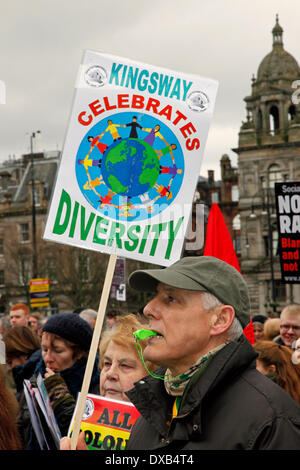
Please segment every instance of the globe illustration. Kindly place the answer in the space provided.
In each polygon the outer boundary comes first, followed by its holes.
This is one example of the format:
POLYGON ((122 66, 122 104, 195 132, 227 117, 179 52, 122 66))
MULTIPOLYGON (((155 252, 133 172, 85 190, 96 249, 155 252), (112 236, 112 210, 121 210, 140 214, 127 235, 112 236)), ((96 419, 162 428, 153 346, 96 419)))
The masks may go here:
POLYGON ((133 138, 127 138, 113 142, 107 149, 103 156, 101 164, 101 172, 106 185, 115 193, 129 197, 133 197, 143 194, 151 189, 155 184, 159 175, 159 159, 154 149, 146 142, 142 140, 133 138))

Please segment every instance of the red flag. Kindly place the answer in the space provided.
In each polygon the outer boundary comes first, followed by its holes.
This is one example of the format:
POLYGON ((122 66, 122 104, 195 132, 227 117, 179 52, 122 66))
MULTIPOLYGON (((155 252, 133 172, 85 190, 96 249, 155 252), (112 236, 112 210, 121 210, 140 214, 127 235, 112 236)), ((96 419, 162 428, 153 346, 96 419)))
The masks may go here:
POLYGON ((243 332, 246 337, 250 343, 250 344, 254 344, 255 342, 254 328, 253 327, 252 316, 249 323, 244 329, 243 332))
MULTIPOLYGON (((212 256, 222 260, 233 266, 240 272, 241 272, 239 265, 238 259, 235 252, 231 237, 220 209, 216 203, 213 203, 210 210, 208 219, 207 230, 204 252, 204 256, 212 256)), ((250 344, 254 344, 255 340, 252 319, 250 321, 243 331, 250 344)))
POLYGON ((240 272, 239 262, 234 249, 231 237, 228 230, 224 219, 219 206, 215 203, 213 203, 210 210, 208 219, 206 239, 204 250, 204 256, 212 256, 222 260, 233 266, 240 272))

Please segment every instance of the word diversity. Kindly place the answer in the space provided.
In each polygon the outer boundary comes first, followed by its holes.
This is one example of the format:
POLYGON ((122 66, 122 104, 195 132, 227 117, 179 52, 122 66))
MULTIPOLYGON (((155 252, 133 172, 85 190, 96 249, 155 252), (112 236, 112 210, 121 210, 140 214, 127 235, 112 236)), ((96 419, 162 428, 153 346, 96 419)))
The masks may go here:
MULTIPOLYGON (((84 205, 80 205, 77 201, 72 202, 70 195, 63 189, 61 196, 53 228, 53 233, 57 235, 66 235, 71 240, 77 230, 81 241, 86 241, 89 236, 93 245, 106 245, 110 247, 115 244, 120 249, 124 249, 128 252, 132 252, 136 251, 140 254, 143 254, 147 246, 150 256, 155 256, 157 248, 159 248, 159 241, 163 239, 168 241, 164 257, 169 260, 175 238, 183 222, 184 216, 179 217, 177 221, 171 220, 154 224, 141 225, 137 224, 129 225, 125 223, 118 222, 90 211, 88 216, 84 205)), ((181 205, 178 210, 182 211, 181 205)))

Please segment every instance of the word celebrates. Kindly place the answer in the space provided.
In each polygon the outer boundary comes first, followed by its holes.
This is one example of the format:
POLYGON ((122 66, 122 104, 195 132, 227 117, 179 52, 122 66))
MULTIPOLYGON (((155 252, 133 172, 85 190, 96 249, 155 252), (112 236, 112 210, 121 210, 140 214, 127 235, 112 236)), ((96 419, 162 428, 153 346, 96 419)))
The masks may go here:
POLYGON ((300 255, 299 257, 300 246, 300 182, 293 182, 289 183, 275 183, 275 189, 278 227, 279 235, 279 248, 282 276, 282 281, 289 283, 300 283, 300 255))
POLYGON ((189 136, 196 132, 196 129, 191 121, 186 123, 187 117, 180 111, 175 109, 170 105, 162 106, 159 100, 152 98, 145 99, 144 97, 140 95, 118 94, 114 102, 113 103, 109 101, 108 97, 104 97, 102 101, 96 100, 88 104, 89 111, 84 110, 79 113, 78 118, 79 123, 85 126, 90 125, 95 117, 113 109, 131 108, 135 110, 141 110, 150 111, 159 116, 164 118, 169 121, 175 126, 179 126, 179 130, 184 138, 186 139, 186 149, 190 151, 195 149, 199 149, 200 145, 199 139, 195 138, 191 140, 189 136))

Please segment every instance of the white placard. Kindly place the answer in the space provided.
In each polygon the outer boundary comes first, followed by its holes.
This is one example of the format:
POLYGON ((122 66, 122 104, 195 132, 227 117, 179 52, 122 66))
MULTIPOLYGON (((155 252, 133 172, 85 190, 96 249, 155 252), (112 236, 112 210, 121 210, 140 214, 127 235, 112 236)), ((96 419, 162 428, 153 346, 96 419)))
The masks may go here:
POLYGON ((86 51, 78 74, 74 101, 60 165, 45 228, 44 238, 52 241, 166 266, 171 264, 180 258, 201 162, 214 107, 218 85, 215 80, 178 72, 92 51, 86 51))

